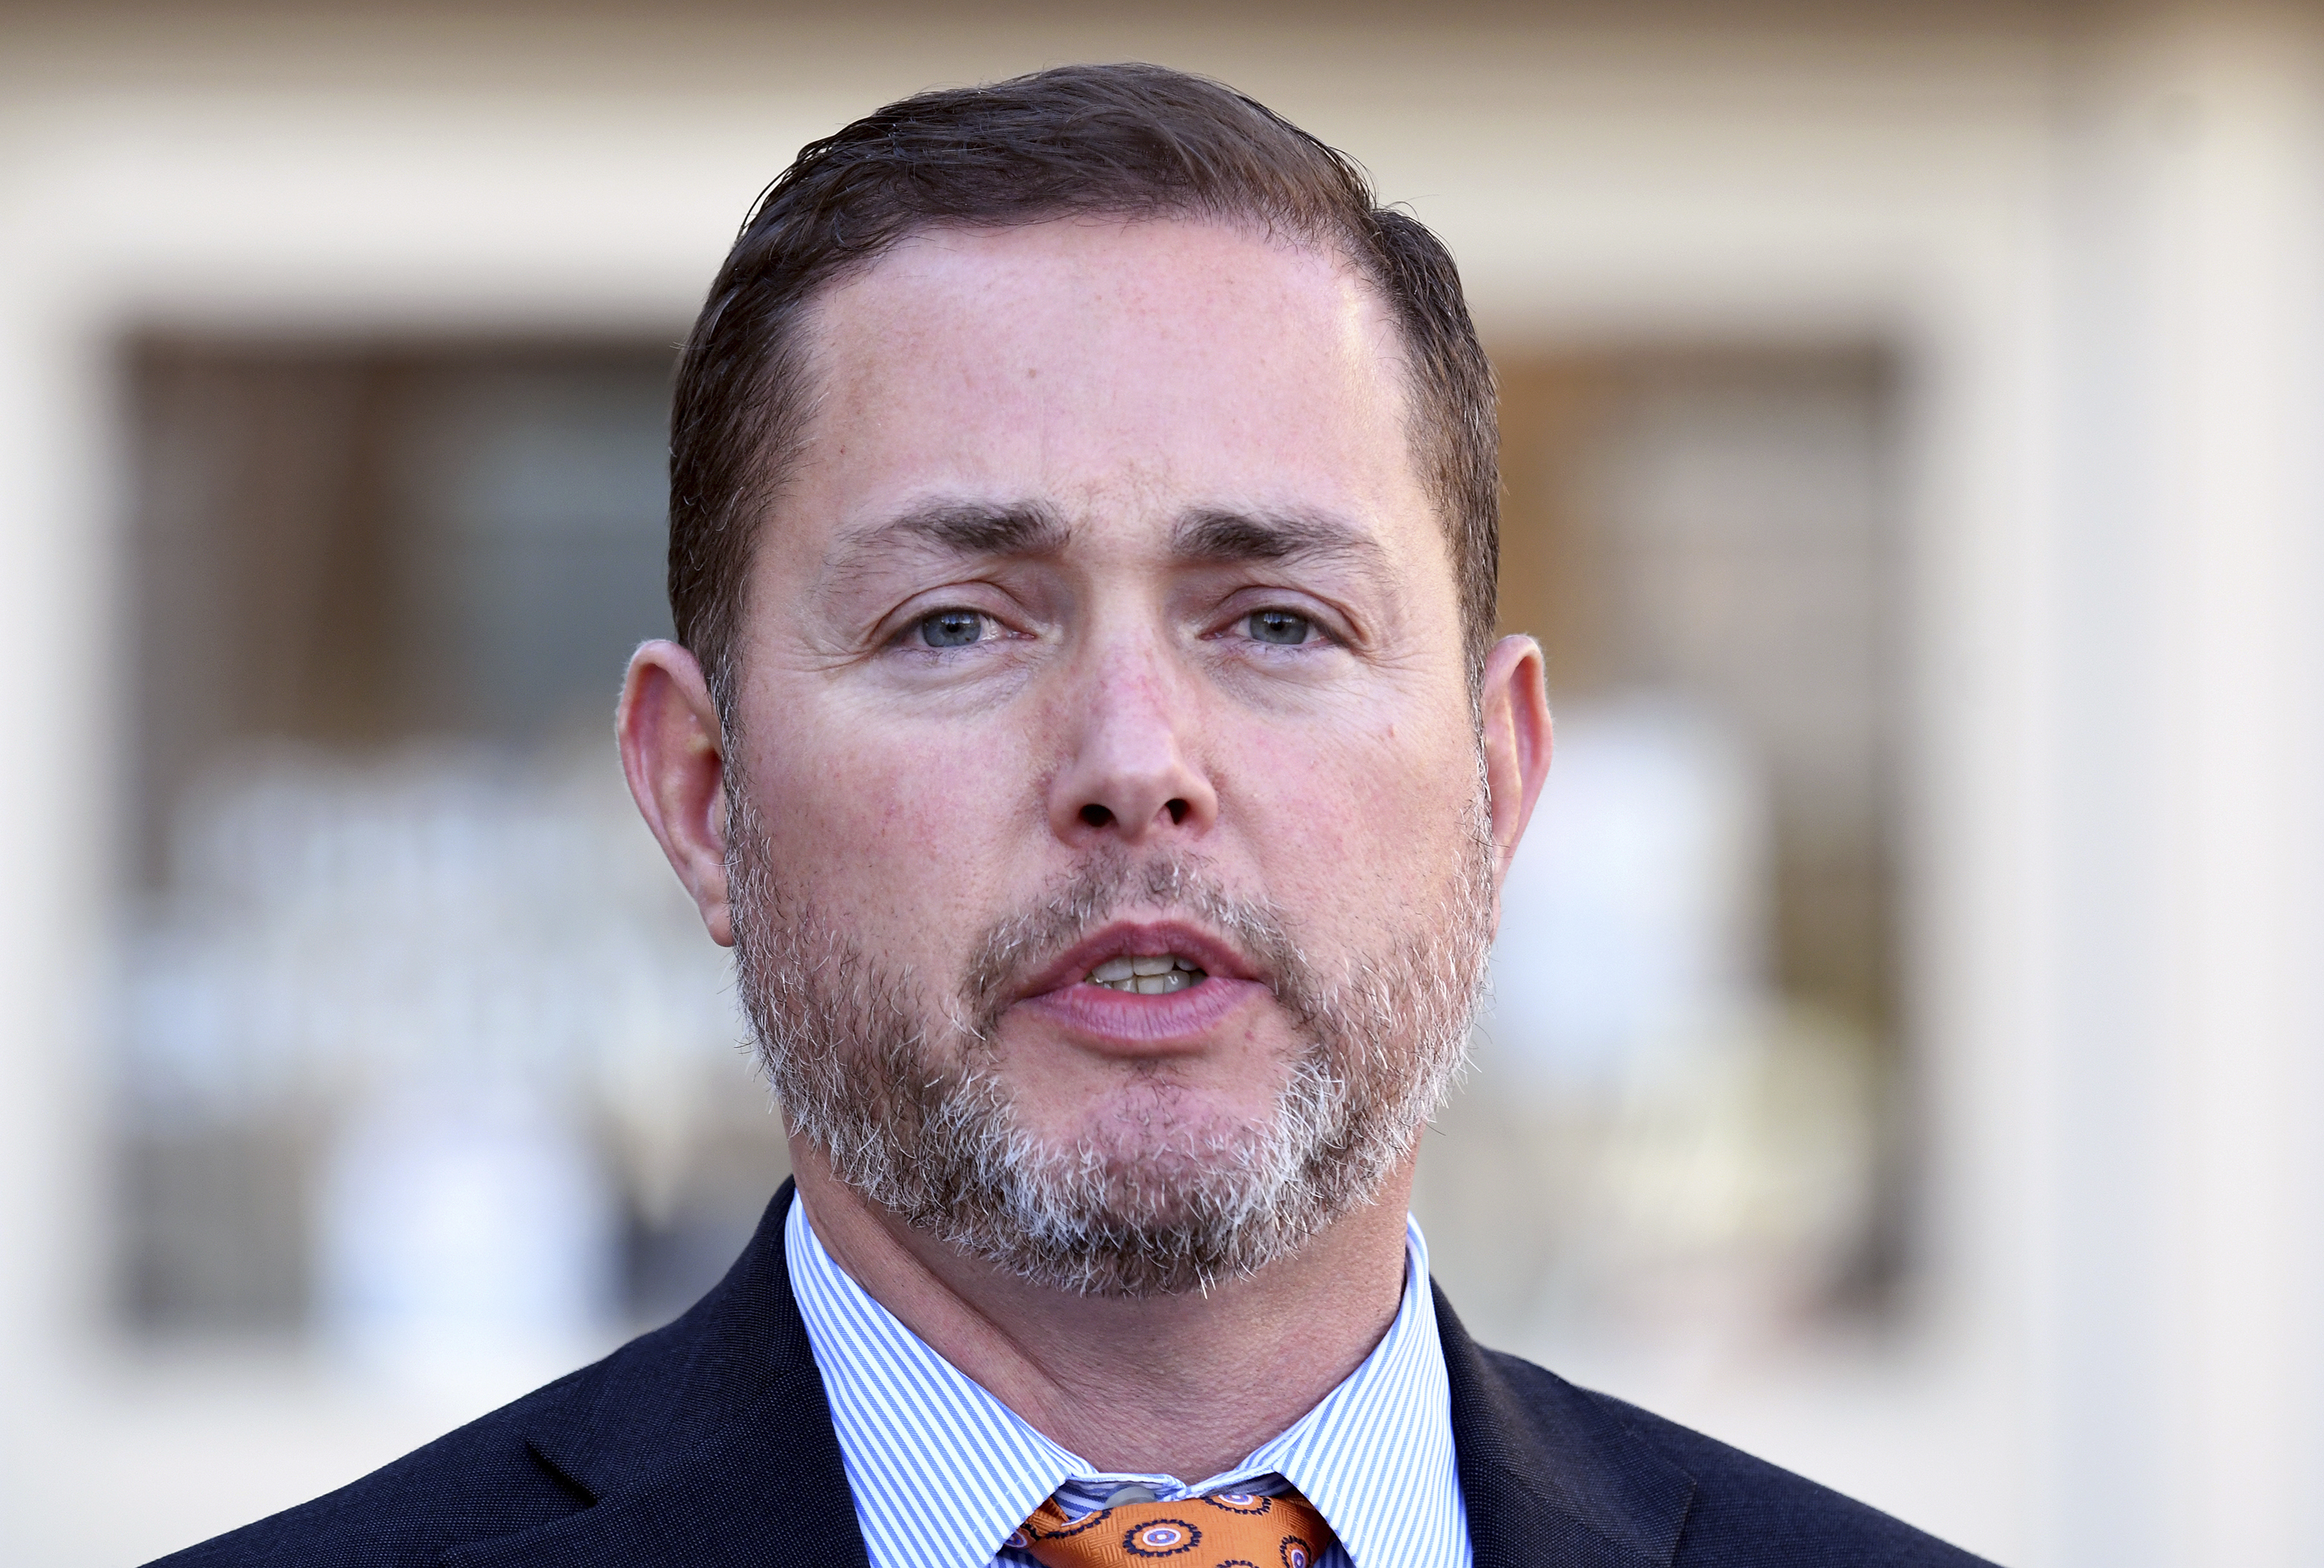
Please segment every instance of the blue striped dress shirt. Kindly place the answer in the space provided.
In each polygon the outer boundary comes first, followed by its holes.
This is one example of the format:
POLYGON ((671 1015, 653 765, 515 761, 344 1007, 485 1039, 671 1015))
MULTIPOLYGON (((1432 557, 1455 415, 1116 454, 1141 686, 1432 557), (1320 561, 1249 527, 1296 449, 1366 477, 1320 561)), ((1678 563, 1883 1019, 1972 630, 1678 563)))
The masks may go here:
POLYGON ((839 1268, 816 1238, 802 1203, 795 1198, 786 1221, 786 1251, 792 1286, 824 1383, 872 1568, 1021 1568, 1031 1560, 1001 1547, 1006 1537, 1053 1494, 1072 1517, 1097 1508, 1120 1487, 1140 1485, 1162 1501, 1222 1490, 1298 1490, 1321 1511, 1339 1540, 1317 1568, 1471 1568, 1471 1548, 1454 1461, 1447 1379, 1429 1287, 1425 1239, 1408 1220, 1406 1287, 1398 1311, 1383 1340, 1354 1371, 1299 1421, 1231 1470, 1190 1486, 1173 1476, 1102 1472, 1043 1435, 922 1342, 839 1268))

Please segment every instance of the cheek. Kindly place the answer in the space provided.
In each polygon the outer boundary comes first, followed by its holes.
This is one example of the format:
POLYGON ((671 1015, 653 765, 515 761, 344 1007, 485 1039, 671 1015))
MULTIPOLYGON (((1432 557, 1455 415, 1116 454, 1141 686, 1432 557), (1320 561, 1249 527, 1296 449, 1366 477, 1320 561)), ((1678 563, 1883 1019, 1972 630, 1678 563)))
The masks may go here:
POLYGON ((1435 907, 1463 840, 1465 818, 1476 790, 1474 752, 1465 727, 1379 721, 1364 726, 1346 725, 1311 734, 1303 746, 1286 747, 1279 737, 1263 737, 1249 755, 1268 759, 1267 766, 1243 769, 1236 796, 1268 892, 1304 929, 1359 934, 1403 926, 1435 907))
POLYGON ((875 950, 948 964, 961 932, 979 930, 991 920, 996 870, 1007 863, 1006 835, 1019 833, 1026 795, 1018 759, 1002 736, 945 726, 887 728, 836 722, 809 719, 783 726, 776 743, 758 750, 749 761, 751 789, 768 833, 779 879, 807 898, 823 917, 849 921, 858 942, 875 950))

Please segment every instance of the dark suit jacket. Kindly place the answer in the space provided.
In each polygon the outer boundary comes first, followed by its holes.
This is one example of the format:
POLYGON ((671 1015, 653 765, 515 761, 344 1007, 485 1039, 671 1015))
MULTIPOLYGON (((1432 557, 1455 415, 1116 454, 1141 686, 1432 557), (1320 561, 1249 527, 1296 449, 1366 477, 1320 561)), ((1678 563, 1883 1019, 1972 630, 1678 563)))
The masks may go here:
MULTIPOLYGON (((329 1495, 161 1560, 171 1568, 272 1564, 344 1568, 840 1568, 867 1564, 820 1379, 788 1282, 781 1223, 792 1192, 786 1183, 742 1256, 715 1290, 676 1322, 329 1495)), ((1439 1293, 1434 1299, 1450 1378, 1451 1412, 1477 1568, 1769 1568, 1829 1564, 1970 1565, 1978 1560, 1827 1490, 1515 1358, 1477 1347, 1439 1293)))

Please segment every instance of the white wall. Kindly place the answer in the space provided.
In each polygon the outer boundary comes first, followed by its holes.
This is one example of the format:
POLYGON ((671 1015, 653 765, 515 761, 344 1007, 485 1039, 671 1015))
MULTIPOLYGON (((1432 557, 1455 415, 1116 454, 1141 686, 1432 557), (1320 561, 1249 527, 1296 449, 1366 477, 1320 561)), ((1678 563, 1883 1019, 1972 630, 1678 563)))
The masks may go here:
POLYGON ((171 11, 127 27, 60 16, 0 34, 0 601, 14 660, 0 801, 0 1535, 11 1562, 132 1561, 299 1499, 391 1457, 462 1412, 392 1407, 301 1367, 132 1357, 102 1327, 106 909, 119 718, 117 335, 136 325, 646 327, 678 334, 749 199, 802 142, 900 92, 1074 58, 1149 57, 1226 77, 1358 156, 1454 244, 1488 334, 1501 344, 1877 337, 1908 364, 1915 669, 1910 981, 1929 1125, 1930 1291, 1900 1342, 1623 1392, 2013 1563, 2291 1563, 2315 1554, 2292 1482, 2318 1458, 2301 1323, 2312 1320, 2316 1182, 2298 1139, 2319 1011, 2301 962, 2317 935, 2315 798, 2314 314, 2317 52, 2291 23, 2122 26, 2089 33, 1937 23, 1840 33, 1729 20, 1719 29, 1496 23, 1417 30, 962 21, 844 29, 743 17, 258 22, 171 11))
POLYGON ((2316 616, 2324 579, 2324 74, 2314 23, 2209 15, 2126 30, 2094 48, 2061 121, 2058 505, 2043 567, 2046 875, 2048 1079, 2043 1321, 2057 1558, 2119 1563, 2315 1562, 2324 1547, 2313 1510, 2288 1505, 2318 1473, 2318 1167, 2308 1130, 2318 1103, 2319 870, 2317 825, 2324 667, 2316 616))

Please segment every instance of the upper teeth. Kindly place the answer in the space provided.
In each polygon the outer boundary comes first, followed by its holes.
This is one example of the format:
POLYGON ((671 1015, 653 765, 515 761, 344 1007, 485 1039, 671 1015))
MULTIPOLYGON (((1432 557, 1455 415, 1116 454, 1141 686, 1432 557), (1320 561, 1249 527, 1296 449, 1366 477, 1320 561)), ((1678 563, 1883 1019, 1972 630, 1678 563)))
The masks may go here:
POLYGON ((1097 965, 1089 975, 1089 982, 1126 992, 1160 994, 1187 988, 1204 977, 1206 973, 1191 961, 1171 954, 1150 955, 1126 955, 1114 957, 1097 965))

